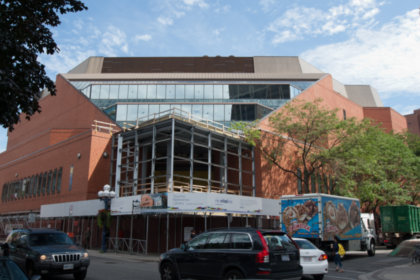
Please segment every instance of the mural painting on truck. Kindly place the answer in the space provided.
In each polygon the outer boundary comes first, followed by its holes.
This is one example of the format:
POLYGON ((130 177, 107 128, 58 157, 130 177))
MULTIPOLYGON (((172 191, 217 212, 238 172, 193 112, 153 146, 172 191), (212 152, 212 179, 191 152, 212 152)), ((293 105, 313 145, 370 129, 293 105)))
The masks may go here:
POLYGON ((357 200, 342 200, 331 198, 326 197, 322 197, 322 202, 324 210, 323 212, 324 234, 324 240, 332 240, 335 235, 339 236, 340 240, 349 240, 360 239, 362 236, 362 231, 360 221, 361 221, 360 214, 360 202, 357 200))
POLYGON ((329 196, 320 196, 316 195, 316 197, 310 198, 281 199, 281 209, 282 221, 281 226, 283 231, 287 232, 290 236, 306 238, 319 238, 323 240, 332 240, 335 235, 339 236, 341 240, 353 240, 360 239, 362 235, 360 212, 360 201, 353 199, 342 199, 329 196))

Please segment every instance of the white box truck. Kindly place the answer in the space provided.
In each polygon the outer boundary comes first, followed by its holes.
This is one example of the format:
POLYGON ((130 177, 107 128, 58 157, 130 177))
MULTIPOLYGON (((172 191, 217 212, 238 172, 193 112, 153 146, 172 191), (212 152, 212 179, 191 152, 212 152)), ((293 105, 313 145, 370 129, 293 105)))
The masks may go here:
POLYGON ((361 213, 360 208, 360 200, 353 198, 316 193, 311 194, 295 195, 288 195, 280 197, 281 209, 280 217, 281 225, 281 229, 289 234, 289 236, 309 239, 320 248, 327 252, 331 253, 331 246, 334 236, 338 236, 345 249, 349 251, 367 251, 369 256, 375 256, 375 248, 377 241, 372 214, 361 213))

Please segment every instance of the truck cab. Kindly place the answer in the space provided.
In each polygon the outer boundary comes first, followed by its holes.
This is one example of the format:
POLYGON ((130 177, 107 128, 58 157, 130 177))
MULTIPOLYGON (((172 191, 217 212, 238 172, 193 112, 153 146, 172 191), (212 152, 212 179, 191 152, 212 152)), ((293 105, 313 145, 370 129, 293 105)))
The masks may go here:
POLYGON ((362 236, 362 244, 361 244, 363 249, 367 250, 369 256, 373 256, 375 255, 376 245, 377 236, 376 234, 374 216, 372 213, 361 213, 362 236))

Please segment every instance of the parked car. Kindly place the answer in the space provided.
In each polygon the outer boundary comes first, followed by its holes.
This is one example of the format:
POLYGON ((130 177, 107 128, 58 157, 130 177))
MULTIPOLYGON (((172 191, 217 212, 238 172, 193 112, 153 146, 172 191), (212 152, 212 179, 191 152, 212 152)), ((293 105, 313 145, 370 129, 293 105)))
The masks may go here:
POLYGON ((299 263, 299 250, 295 243, 283 232, 274 230, 260 230, 248 227, 243 228, 217 229, 200 234, 179 248, 172 249, 160 256, 159 270, 163 280, 169 280, 187 278, 210 279, 237 279, 241 278, 264 279, 280 278, 285 279, 300 279, 302 275, 302 268, 299 263))
MULTIPOLYGON (((29 280, 29 279, 16 263, 13 262, 13 261, 6 257, 0 257, 0 279, 3 280, 29 280)), ((30 279, 32 280, 37 280, 41 278, 39 275, 38 276, 34 276, 30 279)))
POLYGON ((43 276, 58 274, 72 274, 76 280, 82 280, 86 277, 87 269, 90 263, 88 253, 82 248, 74 244, 73 240, 65 233, 57 230, 49 229, 19 229, 11 232, 6 239, 9 252, 9 258, 21 267, 26 273, 30 277, 36 274, 43 276))
POLYGON ((324 278, 324 275, 328 273, 328 258, 327 254, 323 251, 317 248, 313 243, 308 240, 301 238, 293 238, 300 250, 300 263, 303 269, 303 275, 312 275, 315 280, 320 280, 324 278))

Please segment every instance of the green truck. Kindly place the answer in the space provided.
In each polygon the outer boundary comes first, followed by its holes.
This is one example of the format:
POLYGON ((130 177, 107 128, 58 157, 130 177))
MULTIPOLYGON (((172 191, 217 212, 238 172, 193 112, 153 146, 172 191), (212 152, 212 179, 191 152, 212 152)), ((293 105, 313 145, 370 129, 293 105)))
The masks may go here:
POLYGON ((392 248, 399 244, 401 241, 412 238, 420 238, 420 207, 415 206, 411 205, 406 205, 402 206, 384 206, 380 207, 380 213, 383 237, 384 238, 383 242, 388 248, 392 248))

